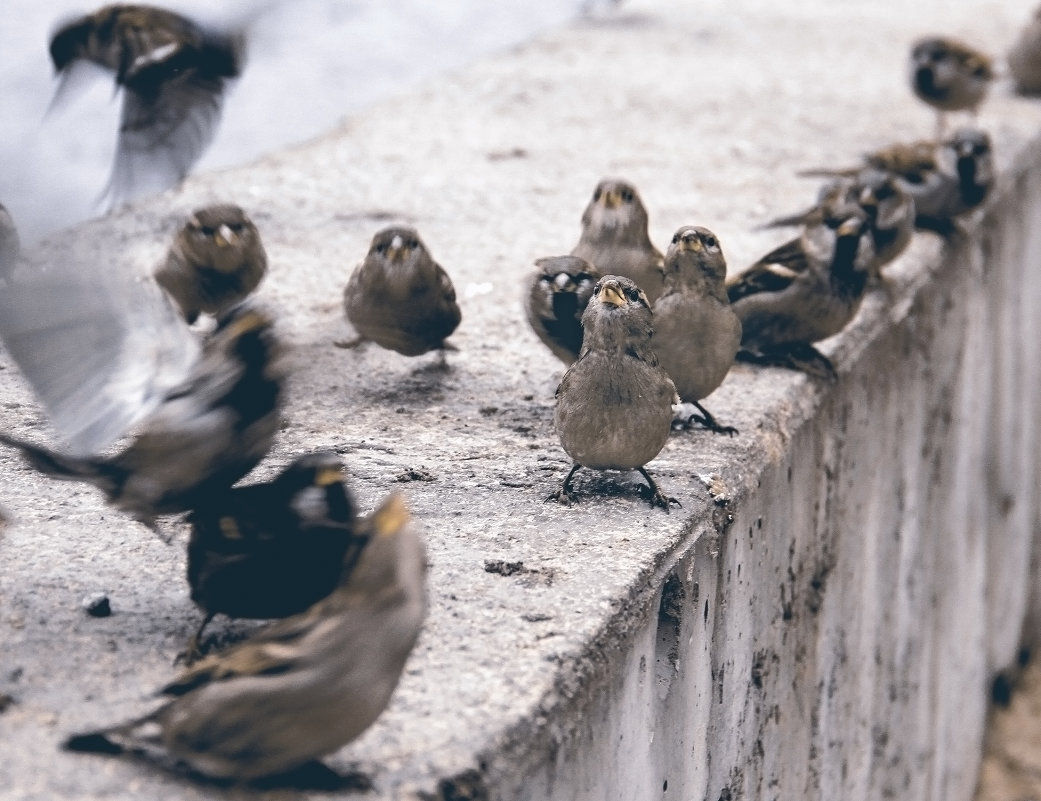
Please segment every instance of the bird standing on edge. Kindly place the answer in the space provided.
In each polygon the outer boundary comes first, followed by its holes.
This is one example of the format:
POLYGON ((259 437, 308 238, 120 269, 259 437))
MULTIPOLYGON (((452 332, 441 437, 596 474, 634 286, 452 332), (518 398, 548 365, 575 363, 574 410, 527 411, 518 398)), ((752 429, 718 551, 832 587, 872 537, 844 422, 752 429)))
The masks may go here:
POLYGON ((51 36, 50 55, 56 70, 63 76, 51 106, 63 96, 72 65, 79 60, 88 60, 115 72, 116 86, 124 90, 115 160, 106 193, 115 205, 149 192, 158 192, 182 181, 213 139, 221 112, 226 81, 238 77, 243 66, 243 38, 208 30, 182 15, 148 5, 106 5, 92 14, 63 22, 51 36))
POLYGON ((910 77, 912 89, 917 97, 938 111, 936 138, 943 138, 945 125, 945 113, 955 111, 970 111, 975 113, 995 76, 989 56, 954 38, 933 36, 920 39, 913 44, 910 57, 910 77))
POLYGON ((187 550, 187 576, 193 601, 206 615, 185 653, 190 660, 198 656, 203 630, 217 613, 240 618, 280 618, 301 612, 334 590, 342 570, 349 570, 365 541, 356 532, 356 508, 344 482, 342 461, 336 453, 322 452, 298 457, 271 481, 233 488, 206 500, 190 512, 191 532, 187 550))
POLYGON ((737 434, 737 429, 719 424, 700 402, 721 384, 732 365, 741 340, 741 323, 731 308, 725 286, 726 264, 718 238, 707 228, 685 225, 675 233, 665 257, 665 279, 664 292, 653 308, 654 333, 653 346, 662 366, 673 380, 681 401, 692 404, 700 411, 685 422, 688 426, 695 420, 716 433, 737 434))
POLYGON ((591 263, 577 256, 562 256, 538 259, 535 263, 536 270, 531 278, 525 305, 525 309, 530 325, 540 339, 560 360, 569 365, 577 359, 581 349, 583 334, 581 319, 591 297, 600 273, 591 263))
POLYGON ((347 318, 358 334, 355 339, 335 343, 338 347, 353 348, 369 341, 407 356, 417 356, 432 350, 444 350, 453 347, 444 341, 455 331, 462 318, 453 285, 447 273, 431 256, 415 229, 405 226, 394 226, 379 231, 373 238, 367 256, 352 272, 344 292, 344 305, 347 318))
POLYGON ((835 227, 823 222, 808 226, 799 237, 772 251, 727 284, 727 290, 733 310, 742 323, 742 341, 736 358, 755 363, 791 367, 832 381, 837 377, 831 362, 813 347, 813 343, 839 333, 854 316, 863 298, 873 257, 866 215, 857 209, 835 227))
POLYGON ((244 299, 257 288, 267 271, 267 257, 257 227, 239 206, 222 204, 195 210, 177 234, 164 262, 155 272, 155 279, 174 300, 189 324, 194 323, 200 313, 216 315, 244 299))
POLYGON ((663 493, 643 466, 657 456, 667 441, 671 429, 672 405, 678 402, 675 386, 651 349, 652 313, 645 293, 633 281, 625 277, 609 275, 601 278, 583 315, 584 338, 580 357, 565 373, 556 392, 555 425, 564 451, 575 461, 560 490, 546 498, 568 505, 573 501, 571 482, 580 466, 598 470, 638 470, 648 483, 650 505, 662 506, 668 513, 670 504, 679 502, 663 493))
POLYGON ((356 562, 343 566, 335 590, 300 614, 274 623, 223 652, 202 659, 160 691, 169 699, 148 715, 121 725, 70 737, 63 746, 68 750, 116 755, 126 753, 146 756, 172 769, 182 766, 212 778, 245 782, 289 773, 334 752, 366 730, 386 708, 418 636, 426 609, 425 586, 426 561, 423 543, 400 496, 393 495, 358 527, 368 540, 356 562))
POLYGON ((600 180, 582 216, 582 234, 571 254, 585 259, 593 264, 601 275, 619 275, 632 279, 644 291, 651 303, 656 301, 663 289, 663 257, 650 240, 648 214, 635 187, 626 181, 614 179, 600 180))

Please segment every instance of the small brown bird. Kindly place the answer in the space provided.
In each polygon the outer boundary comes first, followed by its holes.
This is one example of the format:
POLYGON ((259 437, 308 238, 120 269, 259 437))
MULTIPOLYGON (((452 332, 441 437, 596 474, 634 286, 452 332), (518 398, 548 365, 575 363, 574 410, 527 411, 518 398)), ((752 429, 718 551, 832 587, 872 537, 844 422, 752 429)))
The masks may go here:
POLYGON ((633 281, 623 276, 602 276, 583 315, 584 338, 580 357, 565 373, 556 392, 555 425, 563 448, 575 462, 559 491, 546 498, 568 505, 573 501, 572 480, 580 466, 598 470, 636 470, 648 481, 650 505, 659 505, 668 512, 670 504, 679 502, 665 495, 643 467, 663 449, 671 429, 672 405, 678 402, 675 386, 651 349, 652 313, 645 293, 633 281))
POLYGON ((155 279, 174 300, 189 324, 194 323, 200 313, 215 315, 240 302, 257 288, 267 271, 267 258, 257 227, 239 206, 221 203, 196 210, 177 234, 164 263, 155 271, 155 279))
POLYGON ((864 166, 841 169, 817 169, 801 172, 808 176, 856 176, 867 168, 890 173, 914 201, 916 228, 947 235, 954 231, 956 219, 978 207, 984 202, 994 183, 995 173, 991 140, 986 132, 975 128, 961 128, 950 138, 940 141, 926 140, 892 145, 864 156, 864 166))
POLYGON ((673 380, 681 401, 693 404, 701 414, 691 416, 685 423, 698 422, 716 433, 737 434, 737 428, 720 425, 700 402, 721 384, 732 365, 741 340, 741 323, 731 309, 725 286, 726 264, 718 238, 707 227, 683 226, 675 233, 665 257, 665 288, 653 309, 654 333, 653 346, 662 366, 673 380))
POLYGON ((124 91, 115 162, 106 192, 115 205, 149 191, 159 191, 182 181, 212 140, 219 120, 226 82, 240 74, 243 62, 243 38, 205 29, 186 17, 153 6, 116 4, 104 6, 90 15, 64 21, 50 37, 50 59, 63 79, 54 97, 57 102, 67 85, 71 66, 78 60, 87 60, 115 72, 116 86, 124 91))
POLYGON ((730 282, 727 289, 732 309, 742 323, 742 341, 736 358, 756 363, 786 366, 832 380, 836 377, 834 366, 811 344, 840 332, 858 311, 868 281, 870 265, 873 260, 868 221, 862 211, 856 210, 835 227, 823 222, 805 228, 801 236, 772 251, 730 282))
POLYGON ((360 735, 378 718, 389 702, 420 631, 426 608, 424 547, 402 499, 395 494, 359 526, 369 541, 355 563, 343 565, 337 589, 302 613, 271 624, 252 637, 220 653, 202 659, 160 691, 169 698, 155 711, 125 724, 70 737, 64 744, 68 750, 116 755, 126 753, 146 756, 168 767, 184 767, 213 778, 243 782, 285 774, 332 753, 360 735))
POLYGON ((650 240, 648 228, 648 214, 635 187, 624 180, 605 179, 600 181, 582 216, 582 234, 571 254, 590 261, 602 275, 621 275, 635 281, 653 304, 663 291, 663 257, 650 240))
POLYGON ((599 271, 589 262, 574 255, 538 259, 535 263, 536 269, 530 281, 525 306, 528 320, 537 335, 561 361, 569 365, 577 359, 581 349, 583 333, 581 317, 593 293, 593 288, 600 276, 599 271))
POLYGON ((953 111, 976 111, 995 76, 988 56, 965 43, 950 37, 931 36, 917 40, 912 47, 910 58, 910 77, 912 89, 917 97, 938 111, 937 138, 942 138, 944 131, 944 114, 953 111))
POLYGON ((897 176, 887 171, 873 167, 864 167, 851 176, 842 175, 835 177, 820 189, 816 205, 802 212, 770 221, 765 227, 778 227, 791 225, 810 226, 826 221, 835 228, 852 210, 859 208, 867 215, 875 258, 871 268, 872 278, 876 283, 881 280, 881 268, 901 254, 909 244, 914 232, 916 213, 914 199, 897 176))
POLYGON ((166 392, 125 449, 112 456, 72 456, 1 434, 0 442, 19 449, 28 463, 35 469, 54 478, 87 482, 99 488, 111 504, 153 528, 156 515, 184 513, 210 500, 215 493, 223 493, 254 467, 268 452, 280 427, 285 372, 270 318, 258 311, 239 305, 220 320, 186 379, 166 392))
POLYGON ((452 348, 445 340, 461 322, 461 314, 453 285, 447 273, 431 256, 415 229, 404 226, 394 226, 382 230, 374 236, 368 254, 352 273, 345 289, 344 304, 347 318, 358 334, 355 339, 335 343, 338 347, 352 348, 369 341, 407 356, 415 356, 431 351, 452 348))
POLYGON ((1038 7, 1031 18, 1022 29, 1007 56, 1007 63, 1017 92, 1027 95, 1041 94, 1041 7, 1038 7))
POLYGON ((299 456, 271 481, 234 488, 212 496, 190 513, 191 530, 187 553, 187 576, 193 602, 206 614, 187 651, 188 658, 198 657, 203 629, 217 613, 242 618, 280 618, 301 612, 331 592, 364 545, 364 539, 355 533, 356 509, 343 479, 341 459, 334 453, 323 452, 299 456))

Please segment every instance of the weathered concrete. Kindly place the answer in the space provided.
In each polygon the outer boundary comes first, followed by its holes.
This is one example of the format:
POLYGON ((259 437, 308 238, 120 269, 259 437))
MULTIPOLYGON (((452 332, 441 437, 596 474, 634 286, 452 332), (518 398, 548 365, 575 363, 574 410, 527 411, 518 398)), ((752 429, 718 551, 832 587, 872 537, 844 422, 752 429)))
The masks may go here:
MULTIPOLYGON (((954 8, 939 2, 770 3, 763 0, 682 4, 643 0, 615 21, 577 26, 372 110, 329 137, 239 170, 194 178, 178 191, 69 233, 97 254, 99 268, 145 271, 161 256, 178 217, 203 202, 228 198, 248 208, 264 232, 272 269, 260 295, 276 310, 296 365, 288 420, 265 476, 302 450, 332 446, 344 454, 363 507, 399 487, 427 527, 431 561, 431 617, 393 703, 375 727, 329 762, 371 774, 379 797, 460 799, 847 798, 969 799, 978 763, 989 675, 1012 658, 1029 610, 1038 611, 1032 562, 1039 515, 1038 371, 1033 312, 1041 298, 1041 232, 1030 223, 1041 210, 1041 164, 1035 154, 1041 107, 998 88, 981 116, 995 138, 1003 178, 985 217, 950 248, 924 235, 890 271, 892 292, 872 295, 854 326, 829 348, 843 375, 834 389, 781 370, 736 369, 708 404, 718 418, 742 430, 733 441, 701 432, 675 436, 650 468, 684 508, 666 517, 629 493, 630 477, 587 476, 572 510, 541 503, 568 469, 549 422, 559 367, 525 327, 518 297, 533 258, 565 252, 577 241, 579 215, 598 177, 622 173, 641 187, 660 244, 682 223, 702 223, 716 230, 735 269, 780 240, 753 226, 812 197, 813 185, 794 177, 795 168, 848 161, 872 146, 931 133, 933 115, 912 101, 903 74, 907 45, 919 32, 939 29, 1001 51, 1025 12, 1011 0, 954 8), (350 268, 387 217, 411 220, 456 281, 465 314, 448 371, 374 350, 346 353, 329 346, 345 334, 338 297, 350 268), (714 503, 701 476, 715 473, 730 502, 714 503)), ((197 621, 184 581, 183 529, 171 522, 172 546, 102 506, 92 490, 40 480, 1 453, 2 501, 19 518, 0 541, 0 689, 16 702, 1 715, 0 798, 231 798, 245 793, 192 784, 137 764, 59 753, 55 746, 67 732, 141 713, 197 621), (78 602, 96 589, 112 596, 113 617, 87 619, 78 602)), ((19 435, 45 436, 33 399, 9 367, 0 395, 0 426, 19 435)))

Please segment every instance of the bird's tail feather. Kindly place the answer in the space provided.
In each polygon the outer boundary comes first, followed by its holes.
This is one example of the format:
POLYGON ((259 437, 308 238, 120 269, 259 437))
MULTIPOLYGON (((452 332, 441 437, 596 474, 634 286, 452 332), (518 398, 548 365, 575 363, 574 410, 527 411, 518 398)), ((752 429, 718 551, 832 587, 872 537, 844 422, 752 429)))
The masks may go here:
POLYGON ((55 478, 92 481, 96 484, 101 475, 97 462, 90 459, 61 454, 51 450, 4 434, 0 434, 0 443, 19 449, 28 463, 37 470, 55 478))

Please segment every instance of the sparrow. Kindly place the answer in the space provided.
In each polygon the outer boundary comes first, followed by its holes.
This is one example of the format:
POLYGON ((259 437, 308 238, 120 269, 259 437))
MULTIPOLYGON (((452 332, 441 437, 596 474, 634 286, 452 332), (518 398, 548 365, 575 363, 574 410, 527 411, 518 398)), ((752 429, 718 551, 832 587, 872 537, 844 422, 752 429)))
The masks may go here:
POLYGON ((583 333, 581 317, 592 295, 594 285, 600 277, 598 270, 589 262, 577 256, 560 256, 538 259, 535 263, 536 269, 530 280, 525 306, 528 321, 538 337, 560 360, 569 365, 577 359, 581 349, 583 333))
POLYGON ((1017 92, 1021 94, 1041 94, 1041 7, 1038 7, 1029 21, 1023 28, 1007 55, 1007 64, 1017 92))
POLYGON ((206 615, 189 645, 187 656, 198 656, 203 630, 217 613, 239 618, 282 618, 301 612, 330 593, 360 551, 365 539, 356 533, 356 506, 344 482, 342 462, 335 453, 323 452, 299 456, 271 481, 233 488, 223 493, 216 493, 192 509, 188 519, 191 529, 187 552, 187 577, 192 600, 206 615))
POLYGON ((834 177, 820 188, 816 205, 802 212, 770 221, 763 227, 777 227, 794 225, 807 226, 825 222, 835 226, 854 209, 858 208, 866 214, 875 258, 871 266, 871 277, 874 284, 882 280, 881 268, 901 254, 909 244, 914 232, 916 213, 914 199, 897 177, 888 171, 874 167, 865 167, 854 174, 834 177))
POLYGON ((823 222, 807 226, 799 237, 773 250, 727 284, 727 292, 733 310, 742 323, 741 347, 736 358, 756 363, 778 365, 801 369, 809 374, 834 380, 836 373, 830 361, 813 347, 813 343, 838 333, 853 318, 863 298, 873 257, 866 214, 858 210, 851 213, 836 226, 823 222))
POLYGON ((49 50, 55 69, 62 79, 54 96, 57 102, 67 88, 72 67, 78 61, 90 61, 115 73, 115 85, 123 94, 115 160, 106 192, 115 205, 150 191, 159 191, 181 182, 211 142, 219 121, 227 81, 240 75, 244 59, 243 37, 206 29, 190 19, 167 10, 151 6, 114 4, 103 7, 88 15, 63 21, 51 35, 49 50))
POLYGON ((359 525, 368 542, 354 564, 343 564, 335 590, 300 614, 277 621, 225 651, 200 660, 159 691, 167 699, 153 711, 136 720, 68 738, 63 746, 70 751, 141 755, 169 768, 183 767, 215 779, 245 782, 284 774, 333 753, 365 731, 387 706, 418 636, 426 610, 424 545, 401 497, 394 494, 359 525))
POLYGON ((580 467, 602 470, 637 470, 648 482, 650 504, 669 510, 670 504, 679 502, 665 495, 643 467, 663 449, 671 430, 672 405, 679 402, 675 386, 652 349, 652 311, 645 292, 634 281, 622 276, 606 275, 599 280, 582 318, 584 333, 582 349, 578 360, 566 371, 556 391, 555 425, 562 447, 574 463, 560 490, 546 498, 568 505, 573 501, 572 478, 580 467))
POLYGON ((260 462, 270 449, 279 428, 286 376, 279 356, 281 350, 268 315, 245 306, 236 307, 221 318, 185 379, 167 391, 123 450, 110 456, 62 453, 0 433, 0 443, 19 449, 30 466, 50 477, 91 483, 101 490, 110 504, 154 529, 156 516, 189 511, 224 492, 260 462))
POLYGON ((20 239, 17 228, 8 210, 0 203, 0 280, 12 272, 21 252, 20 239))
POLYGON ((709 229, 696 226, 683 226, 674 235, 665 256, 664 292, 653 307, 654 333, 653 346, 662 366, 671 378, 681 401, 692 404, 701 412, 686 421, 688 426, 694 421, 717 433, 736 434, 736 428, 720 425, 700 402, 721 384, 732 365, 741 340, 741 323, 731 308, 725 287, 726 263, 718 238, 709 229))
POLYGON ((612 274, 627 277, 636 282, 652 304, 660 296, 663 288, 663 256, 651 242, 648 231, 648 214, 635 187, 624 180, 604 179, 599 182, 582 216, 582 230, 579 242, 570 255, 581 257, 592 263, 602 275, 612 274))
POLYGON ((344 305, 347 318, 358 334, 355 339, 335 343, 338 347, 353 348, 370 341, 407 356, 416 356, 432 350, 444 350, 453 347, 444 341, 459 326, 461 315, 453 285, 447 273, 431 256, 415 229, 405 226, 392 226, 379 231, 373 238, 367 255, 351 274, 344 292, 344 305))
POLYGON ((954 231, 956 218, 968 213, 983 203, 994 183, 995 171, 990 137, 986 132, 976 128, 964 127, 945 140, 922 140, 909 143, 898 143, 866 155, 862 166, 842 169, 819 169, 804 171, 800 174, 808 176, 853 176, 868 168, 890 173, 915 202, 915 228, 948 235, 954 231))
POLYGON ((194 323, 200 313, 216 315, 247 297, 260 283, 267 271, 267 258, 257 227, 239 206, 222 204, 195 210, 180 230, 169 250, 165 261, 154 273, 155 279, 174 300, 189 324, 194 323))
POLYGON ((989 56, 954 38, 932 36, 917 40, 912 46, 910 57, 910 78, 912 89, 917 97, 938 111, 937 139, 943 136, 944 130, 944 116, 946 112, 967 110, 975 113, 995 76, 989 56))

